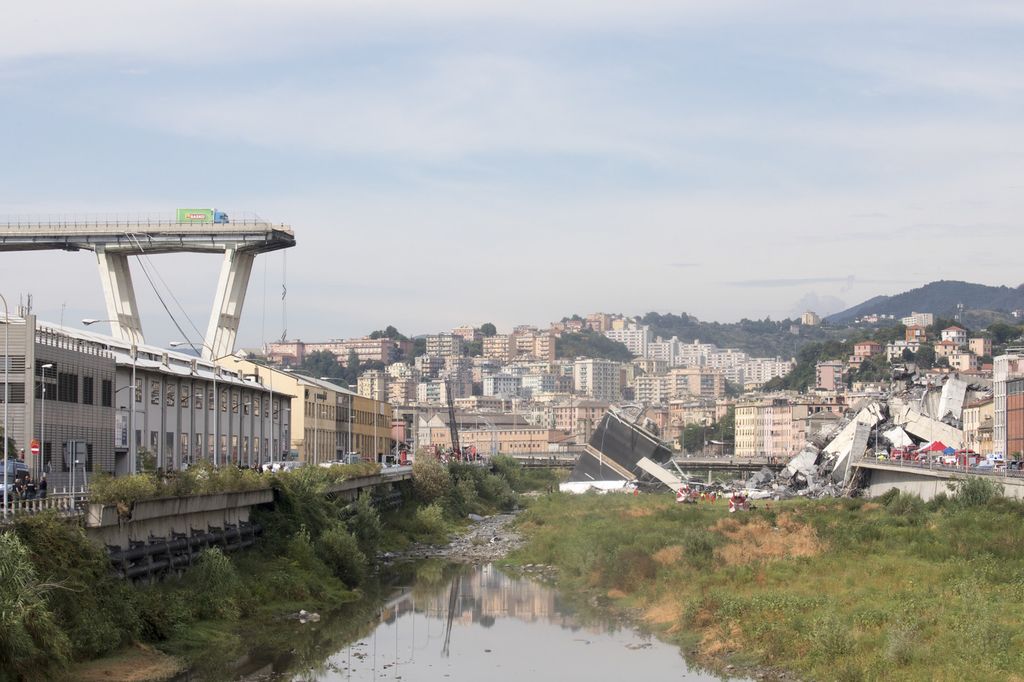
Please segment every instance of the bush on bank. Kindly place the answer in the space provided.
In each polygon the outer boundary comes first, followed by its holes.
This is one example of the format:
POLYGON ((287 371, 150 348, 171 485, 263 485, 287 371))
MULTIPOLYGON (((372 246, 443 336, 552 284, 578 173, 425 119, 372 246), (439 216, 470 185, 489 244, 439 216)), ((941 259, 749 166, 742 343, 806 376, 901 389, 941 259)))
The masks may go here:
POLYGON ((270 487, 276 481, 285 480, 292 476, 298 476, 315 481, 325 486, 355 477, 371 475, 379 471, 379 465, 367 462, 329 467, 301 467, 290 472, 260 473, 252 469, 242 469, 234 466, 216 467, 204 461, 193 465, 186 470, 160 473, 148 472, 116 477, 108 474, 96 475, 90 486, 90 501, 102 504, 114 504, 129 508, 136 502, 149 499, 228 492, 240 492, 270 487))
POLYGON ((784 667, 810 679, 835 680, 901 679, 910 680, 952 679, 1003 680, 1024 676, 1024 634, 1017 615, 1024 591, 1024 504, 998 496, 987 481, 969 482, 929 503, 896 492, 871 500, 802 500, 773 504, 750 513, 729 515, 723 505, 676 505, 669 496, 546 496, 532 504, 520 522, 528 543, 514 561, 557 565, 563 589, 627 603, 684 648, 693 662, 715 666, 752 663, 784 667))

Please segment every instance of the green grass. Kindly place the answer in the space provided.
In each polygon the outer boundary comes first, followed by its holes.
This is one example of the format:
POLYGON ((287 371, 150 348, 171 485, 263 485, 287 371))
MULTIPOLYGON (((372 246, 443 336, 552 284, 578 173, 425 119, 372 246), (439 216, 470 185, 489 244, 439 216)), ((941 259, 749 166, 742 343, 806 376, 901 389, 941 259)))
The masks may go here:
POLYGON ((714 666, 755 663, 786 668, 812 679, 1003 680, 1024 676, 1024 632, 1017 615, 1024 591, 1024 505, 997 497, 966 495, 927 506, 915 497, 891 496, 884 505, 853 500, 795 501, 773 504, 771 509, 729 516, 723 505, 676 505, 670 496, 548 496, 533 502, 519 524, 529 542, 512 561, 558 565, 561 588, 576 594, 606 594, 622 605, 639 608, 664 637, 680 644, 694 663, 714 666), (802 547, 807 556, 787 555, 802 547))

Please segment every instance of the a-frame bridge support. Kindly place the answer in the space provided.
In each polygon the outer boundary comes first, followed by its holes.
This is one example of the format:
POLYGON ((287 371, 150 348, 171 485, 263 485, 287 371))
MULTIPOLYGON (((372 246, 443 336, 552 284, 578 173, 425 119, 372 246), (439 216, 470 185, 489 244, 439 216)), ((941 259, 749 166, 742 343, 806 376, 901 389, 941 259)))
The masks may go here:
POLYGON ((259 220, 245 220, 226 223, 182 223, 160 220, 122 222, 0 223, 0 251, 16 251, 56 249, 70 251, 85 249, 95 251, 113 336, 130 343, 143 343, 142 327, 127 256, 181 252, 220 253, 224 255, 202 352, 205 359, 214 359, 233 352, 245 297, 254 259, 257 254, 295 246, 295 237, 290 227, 259 220))

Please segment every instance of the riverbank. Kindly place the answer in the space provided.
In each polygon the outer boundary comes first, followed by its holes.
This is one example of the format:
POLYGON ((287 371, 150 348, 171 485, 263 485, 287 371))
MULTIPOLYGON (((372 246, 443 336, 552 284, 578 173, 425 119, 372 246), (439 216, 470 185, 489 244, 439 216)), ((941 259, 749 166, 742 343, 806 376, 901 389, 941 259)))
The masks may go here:
POLYGON ((791 679, 846 680, 877 679, 927 680, 944 679, 1004 680, 1024 677, 1024 636, 1016 613, 1024 593, 1024 505, 974 489, 926 505, 918 499, 892 494, 878 500, 799 500, 763 506, 754 512, 729 515, 724 504, 677 505, 669 495, 623 496, 553 495, 537 499, 518 521, 526 544, 510 558, 514 564, 555 565, 560 589, 594 604, 637 618, 683 649, 689 661, 722 674, 791 679))
POLYGON ((447 561, 457 563, 480 564, 493 562, 504 558, 511 552, 521 547, 523 542, 522 537, 513 525, 518 513, 506 513, 482 517, 474 515, 465 529, 456 533, 448 542, 443 544, 415 543, 400 551, 383 553, 380 558, 386 563, 428 559, 443 559, 447 561))

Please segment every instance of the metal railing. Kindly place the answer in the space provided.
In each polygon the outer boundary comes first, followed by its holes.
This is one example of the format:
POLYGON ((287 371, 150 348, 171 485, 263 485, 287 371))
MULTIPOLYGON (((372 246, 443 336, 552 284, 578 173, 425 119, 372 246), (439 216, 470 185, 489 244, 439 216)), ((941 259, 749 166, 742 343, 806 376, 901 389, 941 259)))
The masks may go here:
POLYGON ((276 224, 260 219, 233 219, 227 223, 181 223, 171 220, 113 220, 91 221, 41 221, 37 220, 23 222, 19 221, 0 222, 0 232, 9 235, 21 234, 30 235, 105 234, 120 235, 130 232, 161 231, 180 233, 227 233, 261 231, 272 229, 291 233, 291 228, 283 224, 276 224))
POLYGON ((60 516, 71 517, 83 515, 88 502, 88 493, 79 492, 74 494, 64 493, 26 499, 18 499, 8 498, 7 519, 9 521, 18 516, 38 514, 43 512, 54 511, 60 516))
POLYGON ((917 461, 904 458, 880 458, 876 455, 864 453, 858 461, 862 462, 942 472, 966 474, 1005 478, 1019 478, 1024 479, 1024 471, 1010 469, 1006 467, 1001 468, 960 465, 951 465, 929 459, 928 461, 917 461))

